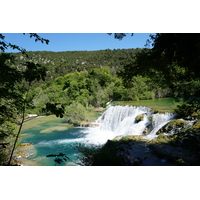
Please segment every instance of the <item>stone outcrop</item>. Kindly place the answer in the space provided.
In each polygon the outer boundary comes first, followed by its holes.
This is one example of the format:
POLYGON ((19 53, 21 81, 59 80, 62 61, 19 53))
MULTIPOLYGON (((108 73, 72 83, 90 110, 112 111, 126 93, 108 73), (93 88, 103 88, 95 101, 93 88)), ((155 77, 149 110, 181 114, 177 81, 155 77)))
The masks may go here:
POLYGON ((137 123, 143 120, 145 115, 145 113, 144 113, 140 115, 138 115, 135 119, 136 123, 137 123))

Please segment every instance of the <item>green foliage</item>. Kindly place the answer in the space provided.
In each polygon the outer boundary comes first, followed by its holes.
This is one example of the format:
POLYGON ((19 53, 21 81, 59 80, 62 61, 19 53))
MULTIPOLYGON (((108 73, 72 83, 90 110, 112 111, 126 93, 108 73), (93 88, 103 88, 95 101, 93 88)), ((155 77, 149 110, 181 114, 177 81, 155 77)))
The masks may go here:
POLYGON ((26 69, 23 74, 23 77, 24 75, 26 81, 29 83, 30 83, 35 80, 39 81, 40 79, 44 81, 45 81, 46 72, 46 68, 38 64, 36 64, 32 62, 27 62, 25 63, 26 69))
MULTIPOLYGON (((4 53, 0 53, 0 108, 0 112, 1 138, 2 142, 0 146, 2 145, 1 153, 4 157, 1 156, 1 161, 9 165, 11 164, 12 157, 14 152, 21 129, 25 118, 25 112, 27 108, 32 106, 31 104, 32 98, 29 97, 29 92, 33 83, 36 81, 42 80, 45 81, 46 72, 46 68, 42 66, 31 61, 22 62, 17 67, 16 62, 17 58, 13 55, 4 53), (9 158, 4 156, 9 154, 9 158)), ((0 49, 4 52, 8 47, 19 50, 21 52, 20 55, 25 55, 27 59, 28 56, 25 50, 16 45, 14 45, 5 41, 5 37, 0 33, 0 49)), ((48 44, 48 40, 41 38, 36 34, 31 34, 31 37, 36 37, 36 41, 46 41, 48 44)))
POLYGON ((66 107, 65 110, 64 116, 68 121, 68 123, 70 123, 76 126, 77 126, 78 124, 79 126, 81 121, 86 120, 86 115, 85 117, 86 112, 86 108, 81 104, 77 102, 73 102, 73 103, 66 107))
POLYGON ((65 108, 63 104, 55 103, 49 103, 49 101, 46 105, 46 108, 43 109, 43 112, 47 111, 46 112, 50 111, 52 113, 56 115, 56 117, 58 117, 62 118, 64 115, 64 108, 65 108))
POLYGON ((185 118, 190 117, 195 114, 195 115, 199 115, 200 105, 200 99, 196 97, 191 97, 187 99, 179 100, 179 105, 174 109, 175 111, 178 115, 177 117, 181 118, 185 118))
POLYGON ((163 88, 169 87, 173 93, 175 97, 179 96, 183 97, 186 96, 199 95, 200 88, 199 85, 199 81, 200 73, 199 75, 200 47, 200 34, 180 34, 175 33, 171 34, 166 34, 162 33, 162 34, 151 35, 150 38, 153 48, 151 49, 145 48, 135 54, 135 58, 129 61, 130 62, 125 62, 120 73, 121 76, 127 85, 133 77, 137 75, 147 76, 152 79, 150 80, 156 83, 156 86, 163 88))
POLYGON ((192 127, 188 127, 190 128, 183 129, 180 131, 176 133, 171 136, 171 144, 187 149, 192 153, 193 153, 200 158, 200 142, 200 134, 195 132, 192 127))

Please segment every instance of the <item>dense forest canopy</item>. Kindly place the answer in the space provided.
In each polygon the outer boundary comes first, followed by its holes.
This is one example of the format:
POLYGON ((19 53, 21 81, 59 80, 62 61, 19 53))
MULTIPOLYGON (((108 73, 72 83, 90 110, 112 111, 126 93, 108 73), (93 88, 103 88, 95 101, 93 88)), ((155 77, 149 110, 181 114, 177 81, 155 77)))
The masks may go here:
POLYGON ((199 80, 200 74, 199 70, 200 66, 200 34, 170 33, 160 33, 155 35, 151 35, 149 42, 153 43, 152 44, 153 48, 146 48, 144 49, 136 55, 135 61, 124 65, 121 73, 125 80, 129 80, 135 75, 145 75, 150 77, 162 83, 166 83, 172 89, 176 96, 180 95, 181 96, 186 95, 190 96, 196 94, 194 95, 199 95, 199 80))

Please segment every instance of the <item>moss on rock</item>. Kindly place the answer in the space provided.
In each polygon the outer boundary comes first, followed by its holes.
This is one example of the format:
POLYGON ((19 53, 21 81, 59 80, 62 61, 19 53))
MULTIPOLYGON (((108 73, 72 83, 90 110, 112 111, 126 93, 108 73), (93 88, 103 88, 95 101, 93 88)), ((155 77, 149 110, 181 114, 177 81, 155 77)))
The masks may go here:
POLYGON ((200 130, 200 120, 196 120, 198 121, 194 122, 193 126, 192 127, 192 128, 200 130))
POLYGON ((143 120, 145 115, 145 113, 144 113, 140 115, 138 115, 135 119, 136 123, 137 123, 143 120))
POLYGON ((158 130, 156 134, 158 135, 163 133, 167 133, 165 132, 169 133, 174 130, 174 131, 178 130, 176 129, 185 128, 183 127, 189 123, 185 121, 180 119, 176 119, 174 120, 173 120, 169 122, 160 129, 158 130))

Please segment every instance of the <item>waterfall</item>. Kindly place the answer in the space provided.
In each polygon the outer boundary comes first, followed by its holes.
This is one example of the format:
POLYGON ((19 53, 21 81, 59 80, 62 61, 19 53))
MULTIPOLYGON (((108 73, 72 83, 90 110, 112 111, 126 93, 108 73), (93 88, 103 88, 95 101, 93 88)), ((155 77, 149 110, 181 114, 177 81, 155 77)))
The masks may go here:
POLYGON ((153 128, 149 135, 148 134, 147 138, 152 139, 156 137, 156 132, 163 126, 168 122, 173 119, 175 115, 171 113, 159 114, 153 114, 151 113, 149 108, 140 106, 141 107, 129 106, 108 106, 107 110, 103 113, 101 117, 99 117, 95 123, 97 123, 101 126, 94 128, 89 128, 85 131, 88 133, 85 139, 90 142, 95 143, 105 143, 108 139, 112 139, 119 135, 125 136, 130 135, 143 135, 144 130, 151 124, 153 128), (138 122, 136 121, 136 117, 142 115, 143 115, 140 121, 138 122), (152 120, 148 120, 150 116, 152 116, 152 120))
POLYGON ((102 131, 105 130, 109 130, 115 132, 117 136, 119 134, 124 135, 129 132, 130 132, 130 130, 135 123, 135 118, 139 115, 144 114, 142 113, 147 113, 149 109, 146 107, 142 107, 124 106, 110 106, 105 112, 102 116, 101 119, 103 122, 100 128, 102 131))
POLYGON ((102 122, 100 127, 101 131, 112 131, 114 137, 118 135, 124 135, 122 136, 131 135, 141 135, 146 126, 150 123, 147 116, 150 114, 149 109, 150 108, 139 106, 141 107, 129 106, 110 106, 103 114, 101 118, 98 120, 102 121, 102 122), (135 118, 141 114, 145 114, 143 119, 138 123, 135 122, 135 118))

